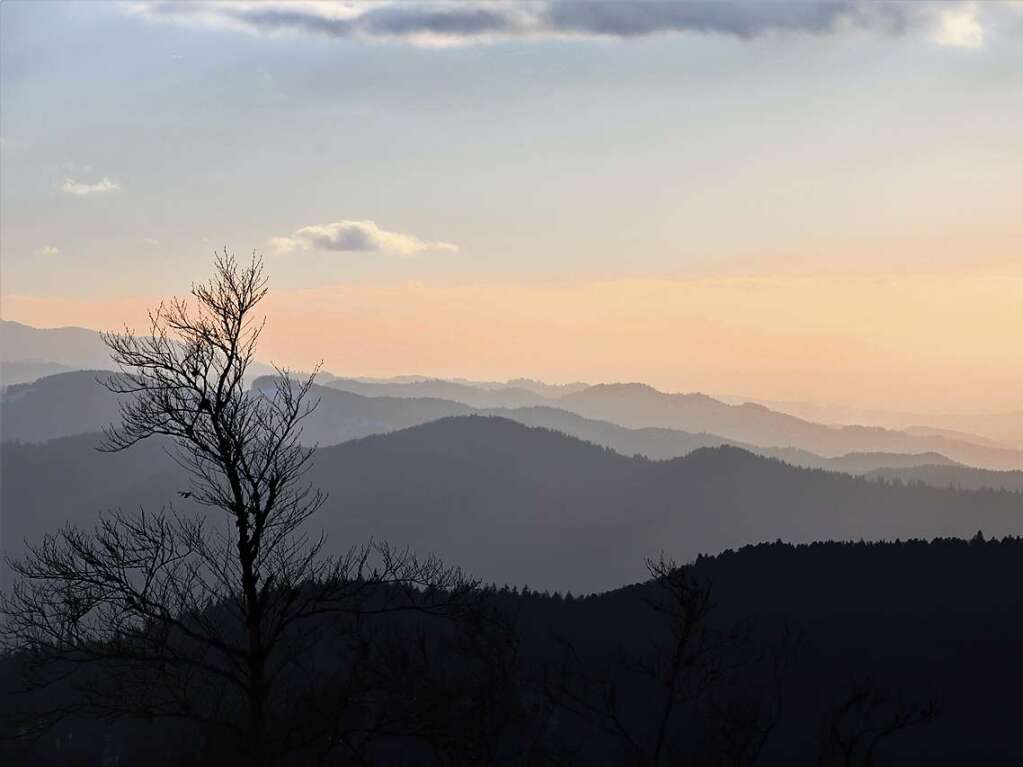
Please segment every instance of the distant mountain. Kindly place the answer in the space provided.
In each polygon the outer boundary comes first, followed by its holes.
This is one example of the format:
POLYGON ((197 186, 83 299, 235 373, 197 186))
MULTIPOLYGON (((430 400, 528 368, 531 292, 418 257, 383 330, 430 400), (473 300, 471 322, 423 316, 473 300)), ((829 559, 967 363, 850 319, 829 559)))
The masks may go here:
POLYGON ((754 402, 764 405, 773 410, 811 421, 835 425, 855 424, 924 433, 940 433, 978 443, 1023 448, 1023 410, 999 413, 917 413, 871 409, 809 402, 767 400, 754 397, 716 396, 730 405, 754 402))
POLYGON ((1011 446, 993 439, 967 432, 930 426, 910 425, 900 431, 913 436, 946 438, 950 440, 970 442, 974 444, 996 447, 1004 447, 1011 446))
MULTIPOLYGON (((0 438, 6 441, 41 442, 52 439, 99 431, 119 418, 116 397, 100 385, 99 379, 113 374, 108 371, 73 371, 43 378, 29 383, 9 386, 0 398, 0 438)), ((314 413, 304 424, 303 441, 307 444, 332 445, 352 439, 398 430, 448 416, 470 414, 474 409, 460 403, 428 398, 368 397, 316 385, 314 397, 322 400, 314 413)), ((273 386, 273 379, 265 376, 255 380, 252 387, 259 392, 273 386)))
MULTIPOLYGON (((551 407, 634 429, 655 428, 686 432, 690 435, 714 435, 718 443, 751 446, 768 453, 781 446, 833 459, 851 453, 913 454, 935 452, 955 462, 997 470, 1023 469, 1023 450, 1004 448, 986 439, 925 426, 904 431, 858 426, 833 426, 807 421, 754 403, 731 405, 702 394, 666 394, 644 384, 552 385, 528 379, 499 382, 430 379, 414 376, 391 379, 338 378, 323 372, 317 380, 331 388, 371 397, 442 399, 481 410, 551 407)), ((11 321, 0 322, 0 362, 13 363, 18 382, 34 372, 46 373, 68 367, 78 369, 109 369, 112 365, 98 332, 79 328, 37 329, 11 321)), ((253 378, 273 372, 269 365, 255 363, 251 369, 253 378)), ((815 465, 807 456, 793 453, 795 464, 815 465)), ((418 421, 418 417, 398 421, 397 429, 418 421)), ((458 414, 458 410, 440 408, 447 415, 458 414)), ((352 434, 369 433, 368 426, 352 434)), ((668 457, 654 448, 647 448, 662 457, 668 457)))
MULTIPOLYGON (((852 474, 863 474, 883 468, 895 470, 925 466, 940 468, 961 466, 955 462, 938 453, 933 452, 917 453, 859 452, 828 459, 819 467, 852 474)), ((1006 472, 986 472, 990 474, 1003 474, 1006 472)))
POLYGON ((436 379, 394 383, 341 378, 328 381, 326 385, 332 388, 372 397, 429 398, 444 399, 478 408, 504 408, 525 407, 553 403, 550 399, 529 389, 510 386, 496 389, 484 388, 472 384, 436 379))
POLYGON ((0 387, 17 384, 32 382, 43 377, 69 371, 73 369, 69 366, 51 362, 16 361, 6 362, 0 361, 0 387))
MULTIPOLYGON (((861 474, 876 469, 953 463, 939 454, 906 455, 881 453, 855 454, 828 459, 796 448, 759 447, 724 439, 711 434, 694 434, 672 429, 630 429, 550 407, 475 410, 461 403, 432 398, 369 397, 317 385, 310 396, 318 402, 316 410, 304 425, 303 442, 327 446, 374 434, 395 431, 445 417, 475 413, 505 417, 526 425, 553 429, 626 455, 640 455, 659 460, 681 457, 703 447, 737 446, 799 466, 861 474)), ((3 398, 0 413, 0 438, 32 442, 100 430, 118 417, 115 399, 98 384, 99 371, 77 371, 10 388, 3 398)), ((265 376, 252 383, 256 392, 273 388, 275 380, 265 376)))
POLYGON ((917 416, 911 425, 927 424, 916 428, 936 428, 951 432, 959 433, 978 434, 1002 444, 1023 448, 1023 410, 1004 413, 968 415, 947 415, 935 416, 931 415, 917 416))
POLYGON ((1023 451, 976 444, 940 435, 916 435, 874 427, 848 426, 830 426, 807 421, 755 404, 730 405, 702 394, 666 394, 644 384, 600 384, 556 400, 557 406, 591 418, 607 420, 634 428, 657 426, 696 432, 709 432, 728 439, 764 447, 786 445, 830 457, 856 452, 918 453, 935 451, 957 462, 998 470, 1023 469, 1023 451))
POLYGON ((508 380, 506 386, 510 388, 518 388, 527 390, 548 398, 554 398, 562 396, 589 388, 590 384, 579 382, 574 382, 563 384, 550 384, 535 379, 523 378, 508 380))
POLYGON ((80 327, 67 327, 46 329, 36 328, 13 321, 0 321, 0 363, 28 363, 57 365, 72 369, 110 369, 112 365, 108 351, 97 332, 80 327))
POLYGON ((0 437, 5 441, 39 442, 60 437, 100 430, 119 418, 118 399, 101 385, 100 381, 114 375, 108 371, 92 370, 68 372, 45 377, 33 382, 7 386, 0 400, 0 437))
MULTIPOLYGON (((797 466, 826 469, 856 474, 880 468, 898 468, 910 466, 956 464, 937 453, 911 454, 868 453, 826 458, 795 448, 761 447, 724 439, 712 434, 696 434, 673 429, 650 428, 630 429, 610 422, 589 419, 555 407, 541 406, 518 408, 473 409, 460 403, 427 398, 365 397, 317 385, 310 396, 318 400, 317 412, 306 422, 303 438, 306 443, 325 446, 376 433, 384 433, 430 421, 441 417, 473 413, 503 417, 529 426, 552 429, 588 442, 612 449, 624 455, 639 455, 658 460, 678 458, 704 447, 736 446, 769 457, 777 458, 797 466)), ((263 378, 253 384, 258 390, 273 387, 273 379, 263 378)))
MULTIPOLYGON (((427 397, 393 396, 365 396, 331 387, 315 386, 310 396, 318 402, 316 411, 306 424, 302 441, 324 446, 340 443, 352 438, 393 431, 448 416, 473 414, 499 416, 530 426, 551 429, 612 449, 624 455, 641 455, 658 460, 680 457, 702 447, 714 447, 731 443, 713 435, 694 434, 668 429, 630 429, 608 422, 588 419, 568 411, 549 406, 538 406, 507 408, 473 408, 461 402, 427 397)), ((260 378, 253 383, 256 390, 269 390, 275 385, 271 378, 260 378)), ((800 456, 815 463, 827 460, 807 454, 800 456)), ((881 461, 870 468, 890 465, 881 461)))
MULTIPOLYGON (((126 452, 102 453, 97 450, 101 443, 101 435, 95 433, 58 439, 40 444, 0 443, 0 465, 3 471, 0 486, 0 549, 7 553, 20 553, 26 541, 38 540, 43 533, 54 531, 69 521, 88 525, 94 521, 100 511, 120 507, 126 510, 136 510, 141 507, 158 510, 179 499, 175 492, 185 486, 185 477, 164 451, 167 443, 160 440, 144 441, 126 452)), ((5 585, 7 573, 0 559, 0 589, 5 585)))
MULTIPOLYGON (((1004 492, 960 492, 927 487, 881 484, 842 474, 796 468, 731 447, 697 450, 685 458, 662 462, 627 457, 549 430, 528 428, 503 418, 470 416, 442 419, 402 431, 319 449, 307 479, 328 493, 328 503, 317 518, 337 548, 374 538, 437 554, 488 580, 591 592, 640 578, 643 558, 662 550, 680 559, 765 540, 879 539, 971 535, 980 528, 991 536, 1023 532, 1023 496, 1004 492)), ((86 524, 102 508, 159 508, 173 500, 178 509, 189 509, 176 494, 188 481, 155 441, 121 454, 96 454, 93 434, 36 445, 3 444, 3 538, 10 549, 69 518, 86 524)))
MULTIPOLYGON (((610 422, 586 418, 575 413, 555 407, 544 406, 517 408, 502 408, 476 411, 481 415, 503 417, 531 427, 551 429, 590 443, 611 449, 625 456, 641 456, 654 460, 666 460, 681 457, 701 448, 729 445, 741 446, 712 434, 695 434, 679 430, 655 428, 631 429, 610 422)), ((820 458, 806 454, 812 460, 820 458)))
POLYGON ((963 466, 945 466, 923 465, 914 467, 896 468, 878 468, 866 473, 868 478, 909 483, 920 483, 936 487, 953 488, 964 490, 1000 489, 1016 492, 1023 492, 1023 471, 993 471, 963 466))
MULTIPOLYGON (((99 370, 110 371, 116 368, 98 331, 78 327, 38 328, 11 321, 0 321, 0 385, 29 383, 50 375, 78 370, 93 371, 99 370)), ((255 361, 250 366, 250 378, 274 373, 274 367, 263 362, 255 361)))
POLYGON ((346 382, 356 382, 360 384, 415 384, 445 382, 490 391, 519 390, 529 391, 542 397, 551 399, 588 388, 590 384, 579 382, 574 382, 563 384, 551 384, 540 380, 528 378, 518 378, 505 381, 486 381, 457 377, 442 379, 435 377, 419 375, 403 375, 384 378, 359 376, 341 377, 321 374, 318 383, 327 384, 331 381, 338 381, 343 388, 346 382))
MULTIPOLYGON (((773 401, 730 396, 712 397, 702 394, 666 394, 644 384, 599 384, 595 386, 580 382, 558 385, 527 378, 512 379, 506 382, 473 380, 464 378, 439 379, 426 376, 409 375, 386 378, 351 377, 345 378, 327 377, 318 382, 369 396, 437 397, 470 404, 477 408, 496 407, 514 407, 551 405, 588 415, 594 415, 575 407, 572 401, 539 403, 524 401, 521 392, 528 391, 550 401, 592 389, 598 390, 578 398, 584 402, 605 389, 631 387, 640 395, 653 393, 683 401, 688 400, 690 405, 711 404, 746 407, 747 414, 757 408, 819 425, 871 427, 921 436, 944 436, 952 440, 999 448, 1023 449, 1023 412, 985 415, 911 414, 803 402, 773 401), (504 399, 479 395, 465 388, 487 391, 511 391, 504 399)), ((607 415, 606 419, 626 426, 649 425, 649 419, 642 418, 637 422, 607 415)), ((701 430, 700 424, 688 421, 688 425, 674 424, 678 428, 693 432, 701 430)), ((715 427, 708 423, 705 429, 714 433, 715 427)), ((862 448, 876 451, 882 448, 862 448)))
MULTIPOLYGON (((474 410, 465 404, 435 398, 369 397, 316 384, 309 397, 317 402, 316 410, 303 424, 302 443, 309 445, 328 446, 371 435, 390 432, 418 425, 444 417, 470 414, 474 410)), ((270 377, 260 377, 253 382, 253 391, 272 392, 277 381, 270 377)))
POLYGON ((652 428, 631 429, 606 421, 585 418, 574 413, 552 407, 528 408, 479 410, 477 414, 504 417, 529 426, 552 429, 588 442, 609 448, 627 456, 639 455, 656 460, 667 460, 684 456, 700 448, 731 446, 741 448, 765 457, 774 458, 799 467, 824 469, 852 474, 861 474, 881 468, 900 468, 931 465, 959 465, 938 453, 903 454, 897 453, 855 453, 829 458, 796 448, 780 447, 764 447, 727 439, 709 433, 692 433, 676 429, 652 428))

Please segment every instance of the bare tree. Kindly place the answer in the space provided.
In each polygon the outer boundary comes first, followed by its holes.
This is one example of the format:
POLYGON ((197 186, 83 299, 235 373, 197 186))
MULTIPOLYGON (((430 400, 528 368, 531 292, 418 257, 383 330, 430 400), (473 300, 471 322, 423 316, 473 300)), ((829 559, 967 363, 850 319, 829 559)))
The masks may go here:
POLYGON ((889 740, 907 730, 932 723, 939 716, 939 703, 933 699, 922 702, 908 701, 896 692, 878 687, 868 679, 854 679, 846 696, 826 712, 821 728, 818 759, 818 767, 877 767, 880 751, 889 740))
MULTIPOLYGON (((247 391, 248 374, 265 320, 254 313, 269 289, 260 258, 243 265, 225 251, 217 256, 213 278, 192 287, 190 297, 162 304, 150 314, 149 332, 108 334, 103 337, 121 371, 105 383, 122 400, 120 424, 108 430, 103 450, 121 451, 150 438, 166 440, 171 456, 190 476, 189 488, 179 492, 195 510, 106 514, 92 532, 69 526, 32 547, 24 559, 11 563, 17 582, 2 604, 6 645, 31 660, 32 686, 72 685, 75 694, 56 705, 33 711, 35 724, 44 725, 71 713, 178 718, 198 723, 243 745, 247 765, 272 765, 287 746, 301 690, 284 679, 302 667, 300 659, 315 646, 326 616, 355 616, 345 625, 353 631, 361 616, 412 610, 430 614, 452 608, 475 589, 458 571, 383 545, 353 549, 340 556, 327 556, 324 537, 307 534, 305 524, 326 499, 303 480, 315 452, 299 442, 302 422, 316 406, 308 398, 316 371, 297 381, 281 368, 272 392, 247 391), (285 689, 297 692, 293 699, 283 700, 285 689)), ((337 731, 335 713, 325 727, 337 731)))

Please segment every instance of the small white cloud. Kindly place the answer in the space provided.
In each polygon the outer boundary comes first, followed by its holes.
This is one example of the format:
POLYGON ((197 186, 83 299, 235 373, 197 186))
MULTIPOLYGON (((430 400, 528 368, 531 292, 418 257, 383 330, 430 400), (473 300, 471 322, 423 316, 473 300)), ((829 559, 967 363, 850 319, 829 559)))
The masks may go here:
POLYGON ((296 238, 286 237, 274 237, 269 240, 270 249, 281 254, 292 252, 301 247, 308 247, 305 243, 296 238))
POLYGON ((159 245, 159 240, 154 238, 146 237, 142 239, 144 243, 153 246, 159 245))
POLYGON ((372 220, 342 220, 335 222, 298 228, 290 237, 275 237, 270 240, 271 249, 279 253, 288 253, 296 250, 313 248, 320 250, 377 252, 409 257, 424 252, 458 252, 458 246, 448 242, 422 240, 412 235, 383 230, 372 220))
POLYGON ((51 245, 44 245, 33 252, 38 256, 49 257, 59 256, 61 252, 58 247, 51 245))
POLYGON ((970 3, 965 5, 944 9, 938 14, 934 40, 941 45, 957 47, 974 48, 982 47, 984 43, 984 29, 978 18, 978 10, 975 4, 970 3))
POLYGON ((116 191, 120 189, 120 185, 109 178, 105 177, 94 183, 84 183, 68 177, 64 179, 60 188, 62 192, 76 196, 86 196, 94 194, 116 191))

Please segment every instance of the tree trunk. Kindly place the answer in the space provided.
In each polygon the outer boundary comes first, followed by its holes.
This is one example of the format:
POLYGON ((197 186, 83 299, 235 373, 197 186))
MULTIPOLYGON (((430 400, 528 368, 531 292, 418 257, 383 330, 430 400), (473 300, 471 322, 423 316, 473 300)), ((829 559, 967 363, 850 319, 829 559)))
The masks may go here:
POLYGON ((239 536, 238 545, 241 566, 242 586, 246 612, 246 625, 248 637, 247 661, 248 673, 246 742, 245 747, 250 767, 271 767, 273 760, 269 749, 266 706, 268 695, 265 673, 266 649, 263 642, 263 606, 259 592, 258 575, 255 571, 255 545, 250 530, 247 511, 240 507, 237 520, 239 536))
POLYGON ((249 755, 248 764, 252 767, 270 767, 272 759, 268 751, 265 704, 266 696, 264 672, 264 666, 262 658, 250 658, 250 684, 248 698, 247 748, 249 755))
POLYGON ((248 691, 247 699, 248 711, 246 731, 246 748, 249 754, 248 764, 252 767, 270 767, 273 761, 269 752, 267 733, 267 714, 266 709, 267 693, 265 673, 265 653, 262 641, 261 622, 261 613, 258 592, 250 570, 245 585, 245 596, 248 607, 248 691))

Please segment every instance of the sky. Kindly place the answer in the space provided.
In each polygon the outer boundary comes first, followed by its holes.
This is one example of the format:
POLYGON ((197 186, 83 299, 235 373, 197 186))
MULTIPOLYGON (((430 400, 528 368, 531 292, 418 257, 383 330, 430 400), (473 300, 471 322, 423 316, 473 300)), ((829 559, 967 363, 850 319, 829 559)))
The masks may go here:
POLYGON ((213 248, 262 253, 273 284, 261 357, 305 369, 320 359, 327 370, 344 375, 419 374, 493 379, 528 376, 554 381, 645 381, 663 389, 896 409, 973 412, 1020 409, 1023 362, 1023 3, 619 3, 255 3, 4 2, 0 12, 0 314, 40 327, 140 325, 146 308, 208 275, 213 248))

